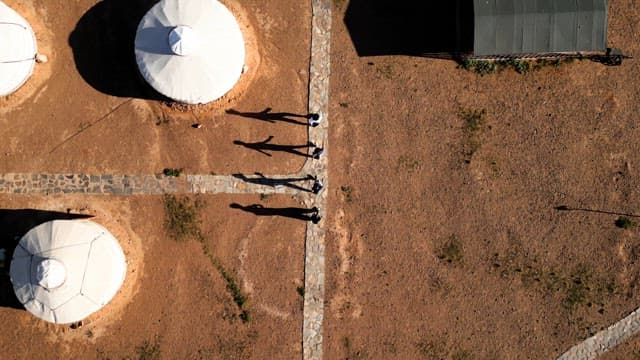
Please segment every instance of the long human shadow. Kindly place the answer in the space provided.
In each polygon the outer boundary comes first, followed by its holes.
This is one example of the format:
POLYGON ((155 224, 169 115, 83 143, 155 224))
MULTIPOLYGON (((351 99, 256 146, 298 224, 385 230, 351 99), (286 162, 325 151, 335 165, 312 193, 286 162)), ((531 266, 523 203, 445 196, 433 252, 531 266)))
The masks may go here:
POLYGON ((91 215, 78 214, 32 209, 0 209, 0 237, 0 249, 4 249, 5 258, 4 263, 0 263, 0 307, 6 307, 18 309, 24 309, 16 297, 10 279, 9 272, 10 264, 14 251, 20 240, 30 229, 45 222, 62 219, 77 219, 94 217, 91 215))
POLYGON ((237 173, 238 174, 232 174, 232 176, 241 180, 247 183, 251 183, 256 184, 272 187, 282 186, 291 188, 302 191, 309 192, 314 192, 310 189, 308 189, 293 183, 312 180, 316 179, 310 175, 300 178, 277 178, 279 179, 269 178, 265 177, 262 173, 255 172, 256 177, 247 177, 246 175, 237 173))
POLYGON ((435 57, 440 58, 455 58, 458 53, 468 53, 473 51, 474 21, 473 0, 455 0, 439 1, 417 0, 350 0, 345 13, 344 22, 348 30, 358 56, 402 55, 435 57))
POLYGON ((147 84, 139 73, 135 59, 134 46, 137 27, 144 14, 159 0, 102 0, 86 12, 80 19, 68 39, 78 72, 89 85, 101 92, 112 96, 141 98, 159 100, 166 99, 147 84))
POLYGON ((308 121, 299 121, 291 118, 300 118, 309 119, 312 114, 308 114, 304 115, 286 112, 271 112, 272 108, 268 107, 263 110, 259 112, 241 112, 234 109, 227 109, 226 112, 227 114, 236 115, 248 118, 251 118, 272 123, 279 122, 284 122, 296 124, 301 125, 308 125, 308 121))
POLYGON ((313 157, 313 155, 306 152, 299 151, 298 149, 306 149, 317 146, 311 142, 304 145, 292 145, 274 144, 270 143, 274 136, 270 136, 261 142, 248 143, 238 140, 233 141, 234 144, 243 146, 250 149, 257 151, 269 157, 273 156, 268 152, 284 152, 305 157, 313 157))
POLYGON ((604 214, 623 216, 632 217, 636 217, 640 218, 640 215, 627 213, 615 212, 603 210, 584 208, 575 208, 564 205, 554 207, 555 210, 562 211, 577 211, 590 212, 604 214))
POLYGON ((288 207, 282 208, 268 208, 258 204, 254 204, 245 206, 235 203, 230 204, 231 208, 243 210, 243 211, 252 213, 257 216, 278 216, 292 218, 305 221, 310 221, 316 223, 321 219, 318 215, 318 211, 317 207, 309 208, 288 207))

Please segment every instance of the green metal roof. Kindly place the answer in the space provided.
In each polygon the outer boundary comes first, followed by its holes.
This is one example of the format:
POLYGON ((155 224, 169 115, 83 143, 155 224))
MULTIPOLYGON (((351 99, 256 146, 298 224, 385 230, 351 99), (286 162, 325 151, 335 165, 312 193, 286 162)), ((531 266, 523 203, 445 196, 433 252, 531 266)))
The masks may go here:
POLYGON ((607 0, 474 0, 474 55, 492 55, 538 53, 605 51, 606 47, 607 27, 607 0))

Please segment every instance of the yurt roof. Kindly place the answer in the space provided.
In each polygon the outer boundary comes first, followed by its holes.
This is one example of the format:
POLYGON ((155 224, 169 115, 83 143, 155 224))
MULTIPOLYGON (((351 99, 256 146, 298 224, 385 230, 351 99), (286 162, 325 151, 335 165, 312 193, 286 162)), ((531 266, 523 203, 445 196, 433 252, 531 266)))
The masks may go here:
POLYGON ((244 41, 239 25, 231 12, 222 4, 215 0, 162 0, 150 9, 139 24, 135 41, 135 54, 139 69, 145 80, 158 92, 177 101, 192 104, 206 103, 218 99, 232 89, 239 79, 244 65, 245 57, 244 41))
POLYGON ((14 92, 25 83, 32 73, 35 62, 37 50, 36 40, 33 32, 27 21, 7 5, 0 1, 0 96, 5 96, 14 92))
POLYGON ((11 264, 10 274, 16 296, 29 312, 46 321, 64 324, 81 320, 103 307, 114 297, 124 280, 126 269, 126 262, 121 247, 111 233, 102 226, 87 220, 54 220, 36 226, 23 236, 15 250, 11 264))

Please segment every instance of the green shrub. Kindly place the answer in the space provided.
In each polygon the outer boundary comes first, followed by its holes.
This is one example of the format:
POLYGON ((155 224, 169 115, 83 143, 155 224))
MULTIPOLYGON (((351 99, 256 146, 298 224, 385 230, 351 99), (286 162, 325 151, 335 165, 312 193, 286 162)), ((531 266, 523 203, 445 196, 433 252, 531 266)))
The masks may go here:
POLYGON ((615 225, 620 228, 627 229, 634 228, 638 226, 638 223, 637 223, 626 217, 620 217, 615 221, 615 225))
POLYGON ((183 170, 184 169, 166 168, 163 170, 163 174, 166 176, 176 177, 180 176, 183 170))

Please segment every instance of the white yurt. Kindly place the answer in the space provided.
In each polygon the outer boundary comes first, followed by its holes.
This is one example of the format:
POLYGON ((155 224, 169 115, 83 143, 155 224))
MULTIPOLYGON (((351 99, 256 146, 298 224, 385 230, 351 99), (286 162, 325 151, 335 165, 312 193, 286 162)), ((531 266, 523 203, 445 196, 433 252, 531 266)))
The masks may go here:
POLYGON ((22 237, 13 255, 10 270, 10 275, 16 296, 29 312, 42 319, 53 323, 64 324, 80 321, 105 306, 115 295, 124 281, 126 270, 125 256, 118 242, 108 230, 93 222, 86 220, 53 220, 34 227, 22 237))
POLYGON ((233 14, 222 4, 216 0, 161 0, 148 11, 139 24, 135 40, 135 55, 140 72, 147 82, 158 92, 174 100, 189 104, 201 104, 210 102, 221 97, 234 87, 241 75, 245 61, 245 47, 241 30, 233 14))
POLYGON ((5 4, 0 1, 0 96, 5 96, 14 92, 24 84, 31 75, 36 61, 37 49, 35 36, 32 29, 25 19, 5 4))

